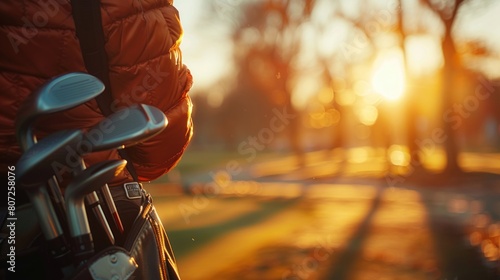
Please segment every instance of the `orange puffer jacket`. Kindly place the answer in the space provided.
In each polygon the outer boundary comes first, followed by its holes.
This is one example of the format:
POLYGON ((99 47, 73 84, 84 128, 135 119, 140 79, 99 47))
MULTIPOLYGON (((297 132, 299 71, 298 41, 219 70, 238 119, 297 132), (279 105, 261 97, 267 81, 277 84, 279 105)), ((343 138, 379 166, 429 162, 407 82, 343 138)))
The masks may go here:
MULTIPOLYGON (((141 181, 153 180, 170 170, 179 160, 192 136, 191 110, 192 105, 188 92, 192 84, 192 78, 189 71, 182 63, 179 46, 182 36, 182 31, 177 10, 166 0, 101 0, 102 20, 108 58, 111 87, 115 108, 124 107, 136 103, 142 103, 155 106, 163 111, 168 119, 168 126, 162 133, 147 141, 127 149, 141 181)), ((47 80, 63 73, 78 71, 86 72, 71 12, 71 6, 67 0, 1 0, 0 5, 0 171, 6 173, 8 165, 14 165, 21 154, 15 138, 14 125, 16 114, 24 99, 47 80)), ((36 125, 36 133, 39 138, 59 130, 74 128, 90 128, 104 118, 94 100, 67 111, 51 115, 38 121, 36 125)), ((89 165, 105 160, 119 157, 115 150, 90 154, 84 159, 89 165)), ((119 184, 131 179, 130 175, 125 171, 112 183, 119 184)))

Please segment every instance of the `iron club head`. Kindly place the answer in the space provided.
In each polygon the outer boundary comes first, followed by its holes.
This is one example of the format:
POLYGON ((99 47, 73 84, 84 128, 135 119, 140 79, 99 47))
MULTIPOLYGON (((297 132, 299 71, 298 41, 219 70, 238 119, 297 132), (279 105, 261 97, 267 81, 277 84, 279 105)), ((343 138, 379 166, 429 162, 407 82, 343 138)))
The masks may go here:
POLYGON ((130 146, 138 143, 156 135, 162 131, 168 125, 168 120, 161 110, 152 106, 141 104, 137 104, 121 110, 111 115, 87 131, 82 142, 83 143, 90 146, 90 151, 99 151, 126 146, 130 146))
POLYGON ((48 198, 46 186, 47 181, 54 173, 52 168, 54 162, 65 162, 67 154, 66 148, 75 146, 82 140, 82 132, 78 130, 62 131, 51 135, 45 138, 35 145, 22 155, 16 165, 16 170, 17 180, 19 187, 26 191, 36 210, 42 231, 46 239, 49 241, 57 239, 62 236, 62 229, 60 224, 57 219, 54 209, 48 198))
POLYGON ((16 120, 16 135, 22 149, 25 150, 31 146, 34 142, 31 126, 34 120, 40 116, 65 110, 75 107, 88 101, 94 98, 104 91, 104 84, 99 80, 91 75, 83 73, 69 73, 58 76, 52 79, 47 82, 30 96, 23 104, 19 110, 16 120))
POLYGON ((46 137, 30 148, 22 155, 16 165, 18 184, 28 192, 31 188, 39 188, 53 176, 57 164, 64 166, 70 166, 68 156, 80 157, 76 152, 76 147, 82 140, 83 132, 80 130, 68 130, 57 132, 46 137))

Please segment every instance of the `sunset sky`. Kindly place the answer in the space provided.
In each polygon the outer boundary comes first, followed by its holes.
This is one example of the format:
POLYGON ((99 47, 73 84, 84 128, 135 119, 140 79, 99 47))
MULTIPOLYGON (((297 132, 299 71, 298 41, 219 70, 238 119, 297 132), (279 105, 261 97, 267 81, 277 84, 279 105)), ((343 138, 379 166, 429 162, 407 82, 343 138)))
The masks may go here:
MULTIPOLYGON (((199 90, 218 88, 223 87, 219 90, 224 91, 224 85, 220 84, 220 79, 233 70, 231 63, 232 44, 229 37, 231 29, 238 17, 239 4, 246 0, 218 0, 214 2, 217 8, 215 13, 209 14, 210 10, 205 0, 183 0, 174 2, 180 13, 182 22, 184 27, 185 35, 182 47, 184 55, 184 63, 188 65, 195 77, 194 95, 199 90)), ((457 24, 456 27, 461 37, 480 39, 496 49, 500 49, 500 33, 494 28, 500 26, 500 1, 487 1, 486 7, 482 7, 480 1, 471 1, 466 13, 457 24)), ((420 58, 418 53, 414 53, 413 63, 424 60, 428 60, 427 65, 421 65, 415 67, 434 68, 433 63, 439 65, 439 46, 432 46, 432 44, 439 44, 439 39, 420 37, 420 46, 412 46, 420 50, 420 58), (424 47, 426 55, 423 54, 422 48, 424 47)), ((500 76, 500 70, 496 63, 489 66, 489 71, 495 76, 500 76)), ((338 36, 345 36, 340 23, 335 31, 338 36)), ((389 2, 380 0, 381 7, 388 6, 389 2)), ((325 40, 325 44, 332 44, 333 40, 325 40)), ((412 47, 410 43, 409 53, 412 47)), ((408 63, 412 63, 411 57, 408 63)), ((324 3, 328 5, 329 1, 324 3)))

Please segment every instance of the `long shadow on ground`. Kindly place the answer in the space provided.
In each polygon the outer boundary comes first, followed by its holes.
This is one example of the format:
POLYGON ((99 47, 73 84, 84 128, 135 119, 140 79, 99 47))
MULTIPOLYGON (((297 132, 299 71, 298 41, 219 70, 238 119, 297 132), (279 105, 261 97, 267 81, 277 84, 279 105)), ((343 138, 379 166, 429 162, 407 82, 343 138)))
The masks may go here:
POLYGON ((482 280, 497 279, 492 270, 485 266, 481 258, 479 251, 472 247, 466 245, 465 238, 465 230, 463 226, 459 225, 452 220, 438 217, 432 214, 430 201, 424 201, 425 206, 431 214, 429 218, 429 224, 435 243, 437 253, 440 260, 443 271, 442 279, 476 280, 480 279, 482 280))
POLYGON ((272 215, 293 205, 299 201, 299 199, 289 199, 287 200, 274 200, 262 201, 260 209, 221 224, 214 224, 210 226, 197 228, 192 228, 181 230, 173 230, 168 232, 173 248, 177 258, 180 258, 188 254, 206 244, 207 244, 226 233, 245 227, 257 224, 272 215))
POLYGON ((369 232, 369 228, 375 214, 379 207, 381 203, 381 195, 383 191, 383 188, 379 188, 368 213, 361 223, 356 231, 352 237, 347 243, 348 243, 347 247, 341 252, 339 254, 332 265, 332 267, 324 279, 341 280, 346 279, 349 273, 352 269, 352 267, 359 257, 364 242, 369 232))
MULTIPOLYGON (((481 280, 500 279, 500 275, 491 267, 487 266, 481 253, 477 247, 473 247, 467 244, 467 230, 465 226, 457 221, 448 217, 439 216, 435 210, 432 197, 428 196, 422 196, 426 197, 423 201, 429 215, 429 224, 435 243, 437 253, 440 260, 443 271, 442 279, 476 280, 481 279, 481 280)), ((475 191, 479 191, 476 186, 480 184, 482 188, 487 187, 499 180, 500 175, 486 172, 464 172, 453 176, 448 176, 441 174, 434 176, 425 176, 415 183, 420 186, 437 190, 444 187, 448 191, 453 191, 453 188, 459 186, 463 187, 472 186, 476 187, 475 191)), ((487 208, 489 208, 484 198, 478 198, 485 202, 487 208)), ((468 196, 474 195, 474 189, 468 196)), ((490 194, 489 200, 493 199, 490 194)))

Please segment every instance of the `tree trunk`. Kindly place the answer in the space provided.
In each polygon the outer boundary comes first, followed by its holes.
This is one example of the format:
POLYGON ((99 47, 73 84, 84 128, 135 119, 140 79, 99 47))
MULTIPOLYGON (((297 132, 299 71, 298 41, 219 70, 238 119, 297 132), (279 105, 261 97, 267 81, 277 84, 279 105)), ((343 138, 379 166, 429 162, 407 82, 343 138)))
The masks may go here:
MULTIPOLYGON (((404 105, 406 108, 406 131, 407 141, 410 158, 410 168, 414 169, 421 167, 421 161, 419 153, 419 147, 417 144, 417 111, 415 105, 418 100, 416 98, 416 92, 411 88, 407 87, 405 91, 406 97, 404 105)), ((407 60, 407 54, 405 46, 407 35, 405 31, 403 22, 404 18, 404 12, 402 0, 399 0, 398 21, 397 27, 400 34, 400 41, 399 46, 403 53, 403 59, 406 79, 407 81, 411 80, 409 67, 407 60)))
MULTIPOLYGON (((443 42, 443 55, 444 59, 443 78, 442 101, 442 111, 443 113, 452 108, 453 96, 455 92, 455 87, 454 85, 458 66, 457 59, 457 55, 451 35, 451 25, 446 30, 445 36, 443 42)), ((455 174, 462 171, 458 163, 458 149, 456 141, 456 135, 451 122, 445 120, 443 115, 443 128, 447 139, 443 143, 446 155, 446 165, 444 171, 445 174, 450 175, 455 174)))

